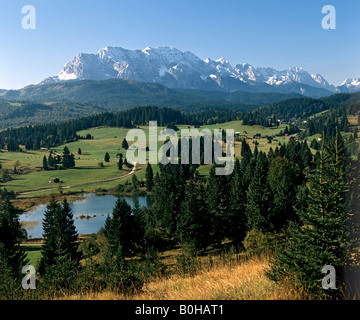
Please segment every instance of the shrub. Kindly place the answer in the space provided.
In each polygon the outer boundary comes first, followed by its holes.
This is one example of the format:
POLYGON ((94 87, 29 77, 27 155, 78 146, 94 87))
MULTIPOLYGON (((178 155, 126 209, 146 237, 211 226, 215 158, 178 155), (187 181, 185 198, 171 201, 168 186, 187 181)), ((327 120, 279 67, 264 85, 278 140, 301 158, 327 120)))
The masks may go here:
POLYGON ((262 255, 262 254, 266 255, 273 254, 279 246, 281 242, 280 239, 281 235, 274 234, 264 233, 256 229, 251 229, 247 234, 243 242, 244 247, 246 251, 249 255, 262 255))

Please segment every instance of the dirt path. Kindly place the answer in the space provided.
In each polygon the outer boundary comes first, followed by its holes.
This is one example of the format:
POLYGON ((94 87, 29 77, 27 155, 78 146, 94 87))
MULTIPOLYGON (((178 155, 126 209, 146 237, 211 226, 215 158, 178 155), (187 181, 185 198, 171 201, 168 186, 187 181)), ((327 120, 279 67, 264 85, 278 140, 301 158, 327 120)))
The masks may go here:
MULTIPOLYGON (((73 185, 66 186, 62 186, 62 189, 68 189, 72 187, 76 187, 84 185, 92 184, 96 183, 100 183, 117 180, 127 177, 131 175, 136 171, 136 167, 137 163, 135 162, 133 167, 131 171, 128 173, 124 175, 116 177, 100 180, 92 181, 84 183, 81 183, 73 185)), ((37 192, 44 191, 50 191, 59 189, 57 188, 48 188, 46 189, 40 189, 24 192, 18 194, 21 195, 25 195, 37 192)))

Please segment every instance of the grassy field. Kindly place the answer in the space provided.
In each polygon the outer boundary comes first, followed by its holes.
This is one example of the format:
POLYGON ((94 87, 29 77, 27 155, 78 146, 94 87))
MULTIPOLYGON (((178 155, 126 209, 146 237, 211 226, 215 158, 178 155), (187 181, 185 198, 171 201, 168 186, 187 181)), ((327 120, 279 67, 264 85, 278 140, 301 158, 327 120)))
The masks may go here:
POLYGON ((37 266, 40 261, 41 257, 41 246, 37 245, 23 245, 22 247, 25 251, 27 255, 27 257, 30 261, 29 260, 29 264, 35 267, 37 266))
POLYGON ((126 295, 120 294, 107 290, 100 292, 87 292, 80 294, 61 297, 58 299, 73 300, 300 300, 306 298, 306 294, 276 284, 270 280, 265 275, 265 271, 269 266, 269 258, 265 257, 254 257, 245 261, 239 262, 229 261, 221 263, 214 263, 213 267, 200 269, 194 276, 175 274, 169 277, 160 277, 146 283, 141 290, 131 295, 126 295))
MULTIPOLYGON (((0 185, 18 193, 20 197, 29 198, 59 192, 59 184, 50 183, 51 179, 56 178, 60 179, 63 192, 91 192, 99 188, 106 189, 112 188, 131 179, 131 176, 121 178, 129 173, 131 169, 118 170, 116 156, 119 152, 126 156, 126 151, 121 146, 121 142, 126 136, 128 129, 120 128, 99 127, 79 132, 80 135, 90 134, 95 138, 90 140, 81 140, 65 144, 75 156, 76 168, 64 170, 55 170, 45 171, 41 170, 43 156, 50 153, 46 150, 15 152, 8 152, 4 149, 0 154, 0 162, 4 168, 12 172, 16 162, 18 174, 11 173, 13 180, 0 185), (106 152, 110 153, 110 162, 106 163, 103 159, 106 152), (98 164, 102 161, 105 166, 101 168, 98 164), (77 154, 80 147, 83 154, 77 154)), ((203 126, 199 129, 207 128, 212 131, 218 128, 231 129, 242 134, 246 131, 246 136, 251 137, 256 133, 261 133, 263 137, 267 135, 272 136, 284 129, 285 125, 275 128, 266 128, 258 126, 243 126, 240 120, 217 125, 203 126)), ((279 142, 287 142, 284 136, 277 141, 270 145, 265 137, 257 140, 259 150, 267 152, 271 146, 275 146, 279 142)), ((145 175, 145 165, 137 165, 136 174, 139 180, 144 179, 145 175)), ((235 142, 235 155, 240 158, 241 142, 235 142)), ((208 166, 199 169, 200 173, 206 175, 208 171, 208 166)), ((52 148, 57 152, 61 153, 65 145, 52 148)), ((148 138, 148 127, 139 127, 144 130, 148 138)), ((250 147, 256 147, 249 138, 250 147)), ((184 124, 180 129, 189 128, 184 124)), ((158 168, 154 165, 155 174, 158 168)), ((164 128, 158 126, 158 131, 164 128)), ((157 143, 159 148, 162 143, 157 143)), ((128 141, 131 146, 132 141, 128 141)))

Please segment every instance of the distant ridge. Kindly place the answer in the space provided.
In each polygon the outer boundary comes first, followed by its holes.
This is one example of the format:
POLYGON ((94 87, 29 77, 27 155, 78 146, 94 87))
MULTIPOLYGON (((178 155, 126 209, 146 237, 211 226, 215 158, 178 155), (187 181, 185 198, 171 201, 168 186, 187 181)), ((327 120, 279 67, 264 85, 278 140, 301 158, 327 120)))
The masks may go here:
POLYGON ((233 66, 223 57, 216 60, 208 58, 203 60, 190 51, 183 52, 173 47, 166 46, 155 48, 148 47, 142 50, 130 50, 119 47, 107 47, 99 50, 96 54, 79 53, 72 61, 67 63, 58 75, 44 79, 40 84, 48 84, 61 82, 69 80, 95 80, 122 79, 161 84, 169 88, 175 88, 209 90, 215 90, 227 92, 237 91, 258 92, 276 92, 287 93, 291 92, 312 97, 320 97, 339 92, 354 92, 360 90, 360 82, 355 79, 347 79, 341 87, 336 87, 328 82, 319 73, 311 74, 300 67, 293 67, 285 70, 279 71, 269 67, 254 67, 250 64, 244 63, 233 66))

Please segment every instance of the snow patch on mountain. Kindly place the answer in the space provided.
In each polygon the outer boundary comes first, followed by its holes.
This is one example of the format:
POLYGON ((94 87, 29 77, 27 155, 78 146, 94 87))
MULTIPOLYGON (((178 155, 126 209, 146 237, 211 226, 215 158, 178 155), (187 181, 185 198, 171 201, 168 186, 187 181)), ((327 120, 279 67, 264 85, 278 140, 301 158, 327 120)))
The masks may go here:
POLYGON ((147 47, 142 50, 130 50, 119 47, 112 47, 108 46, 99 50, 97 54, 88 54, 80 53, 64 66, 63 70, 56 76, 45 79, 41 84, 72 80, 104 80, 114 78, 147 82, 155 82, 171 88, 194 88, 198 89, 234 91, 240 89, 245 85, 271 86, 286 90, 290 84, 298 84, 294 87, 300 93, 306 93, 306 86, 326 90, 331 92, 360 90, 360 79, 346 79, 340 89, 330 84, 319 74, 311 74, 300 67, 295 67, 279 71, 269 67, 255 67, 247 63, 239 64, 233 66, 223 57, 216 60, 209 58, 203 60, 190 51, 183 52, 173 47, 164 46, 155 48, 147 47), (299 85, 304 85, 301 89, 299 85))

